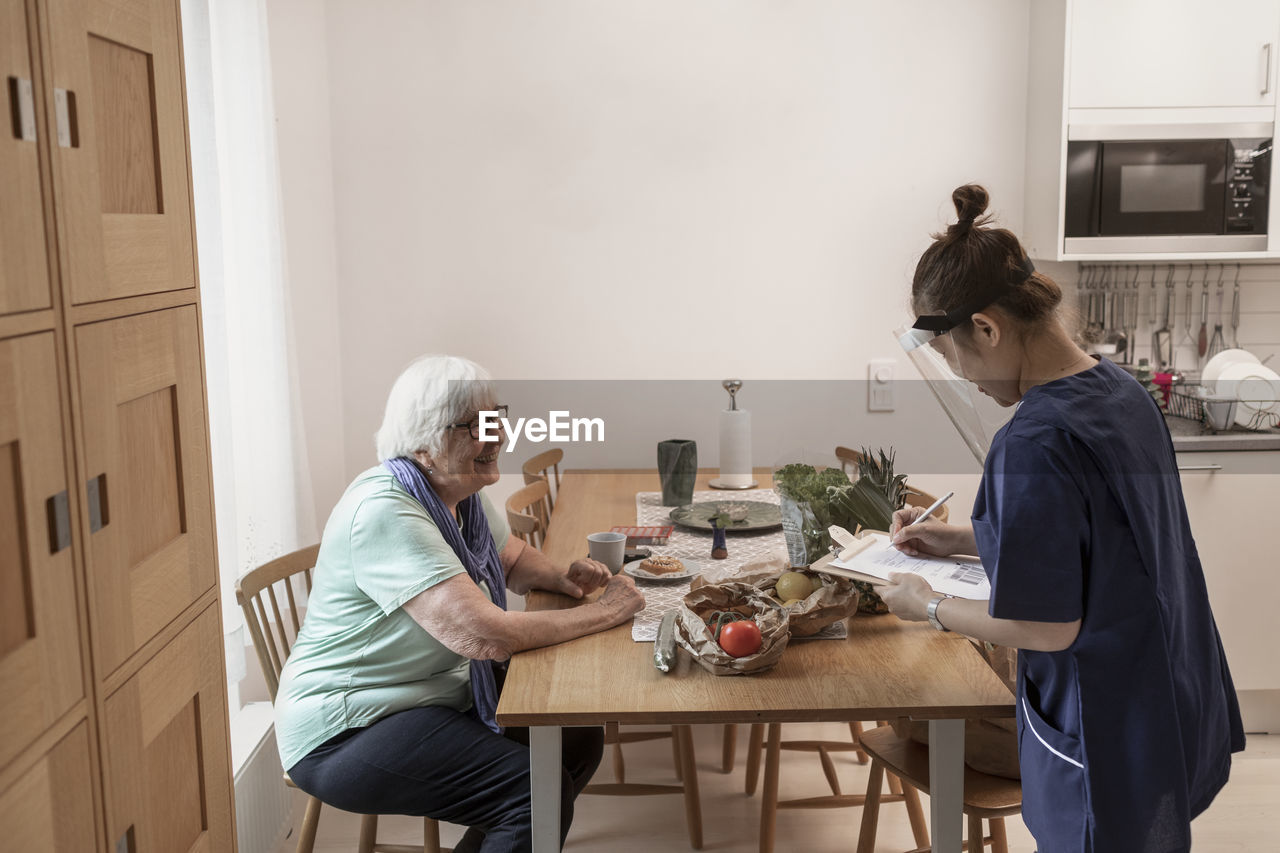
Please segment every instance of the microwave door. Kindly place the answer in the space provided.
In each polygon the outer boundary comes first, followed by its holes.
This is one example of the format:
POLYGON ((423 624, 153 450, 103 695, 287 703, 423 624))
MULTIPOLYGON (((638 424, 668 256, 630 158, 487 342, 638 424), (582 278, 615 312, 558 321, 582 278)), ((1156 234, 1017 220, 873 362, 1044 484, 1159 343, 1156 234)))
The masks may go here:
POLYGON ((1225 216, 1228 146, 1226 140, 1135 141, 1102 143, 1102 172, 1099 225, 1100 236, 1122 236, 1223 234, 1225 216))

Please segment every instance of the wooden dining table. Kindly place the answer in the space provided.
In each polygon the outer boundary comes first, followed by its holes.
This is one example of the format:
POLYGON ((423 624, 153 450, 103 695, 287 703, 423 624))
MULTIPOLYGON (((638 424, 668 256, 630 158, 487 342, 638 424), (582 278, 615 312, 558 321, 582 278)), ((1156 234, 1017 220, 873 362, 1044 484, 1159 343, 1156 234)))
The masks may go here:
MULTIPOLYGON (((630 623, 561 644, 519 653, 512 658, 497 710, 499 724, 529 727, 534 853, 560 850, 561 727, 602 725, 606 723, 679 725, 719 723, 848 722, 903 716, 929 721, 931 786, 930 811, 933 851, 955 853, 962 849, 963 742, 966 718, 1014 716, 1013 697, 969 642, 958 634, 937 632, 926 623, 905 622, 892 615, 850 617, 847 639, 792 642, 774 669, 745 676, 717 677, 701 668, 683 648, 674 669, 665 675, 653 666, 653 643, 633 641, 630 623)), ((586 555, 586 535, 636 521, 636 493, 661 488, 656 470, 574 470, 564 474, 542 550, 562 566, 586 555)), ((582 603, 563 595, 533 591, 525 602, 529 610, 575 607, 582 603)), ((762 488, 772 485, 767 468, 755 473, 762 488)), ((715 471, 702 471, 696 488, 704 488, 715 471)), ((750 492, 725 492, 726 498, 750 499, 750 492)))

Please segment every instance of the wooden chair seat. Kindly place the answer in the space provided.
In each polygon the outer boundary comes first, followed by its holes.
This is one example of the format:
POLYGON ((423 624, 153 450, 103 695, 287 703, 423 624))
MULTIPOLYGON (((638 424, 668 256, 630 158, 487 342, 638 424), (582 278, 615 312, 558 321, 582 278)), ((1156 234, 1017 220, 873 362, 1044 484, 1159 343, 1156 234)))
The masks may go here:
MULTIPOLYGON (((840 808, 863 806, 869 794, 846 794, 842 790, 831 753, 855 752, 858 763, 865 764, 869 756, 862 746, 863 730, 860 722, 850 722, 850 741, 807 740, 785 741, 781 739, 781 724, 769 724, 766 750, 765 724, 753 724, 748 748, 745 791, 749 796, 755 792, 762 750, 765 756, 759 840, 759 853, 770 853, 774 850, 777 811, 783 809, 840 808), (783 800, 778 797, 781 755, 783 748, 818 754, 831 794, 818 796, 783 800)), ((903 785, 893 773, 888 776, 889 794, 881 794, 880 789, 883 779, 876 780, 877 802, 903 802, 917 845, 929 845, 927 824, 917 790, 903 785)))
MULTIPOLYGON (((280 557, 252 570, 236 582, 236 598, 241 607, 272 701, 276 699, 281 672, 290 652, 301 626, 297 583, 300 577, 307 595, 312 590, 312 572, 318 556, 320 545, 313 545, 280 557), (283 617, 286 612, 289 618, 290 631, 283 617)), ((362 815, 358 853, 450 853, 450 849, 440 847, 438 821, 424 817, 424 844, 420 846, 378 844, 376 840, 378 815, 362 815)), ((297 853, 313 853, 323 801, 309 795, 296 847, 297 853)), ((297 788, 287 771, 283 773, 284 784, 297 788)))
MULTIPOLYGON (((863 733, 862 745, 872 761, 857 853, 874 853, 878 815, 880 776, 886 771, 897 775, 906 786, 930 793, 929 747, 911 740, 900 738, 888 725, 863 733)), ((1008 853, 1004 818, 1018 814, 1021 808, 1021 787, 1019 781, 983 774, 965 765, 964 775, 963 813, 968 816, 968 850, 980 850, 989 840, 994 853, 1008 853), (985 837, 982 828, 983 819, 989 820, 991 835, 985 837), (977 845, 972 844, 975 839, 981 839, 977 845)), ((910 853, 922 853, 930 848, 923 845, 910 853)))

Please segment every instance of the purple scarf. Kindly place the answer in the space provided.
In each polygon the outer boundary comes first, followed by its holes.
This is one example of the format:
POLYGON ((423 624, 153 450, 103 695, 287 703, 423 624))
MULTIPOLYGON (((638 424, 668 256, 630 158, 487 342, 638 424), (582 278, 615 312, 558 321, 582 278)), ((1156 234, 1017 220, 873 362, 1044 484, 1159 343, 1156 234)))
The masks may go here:
MULTIPOLYGON (((385 460, 383 466, 393 475, 403 488, 423 506, 474 582, 487 584, 493 603, 503 610, 507 609, 505 576, 487 518, 478 494, 469 496, 457 505, 458 516, 456 520, 431 487, 425 474, 415 461, 406 456, 385 460), (461 531, 457 521, 462 521, 461 531)), ((499 734, 504 729, 496 723, 495 716, 498 694, 495 677, 495 666, 506 666, 491 660, 471 659, 470 664, 470 680, 473 702, 473 714, 486 726, 499 734)))

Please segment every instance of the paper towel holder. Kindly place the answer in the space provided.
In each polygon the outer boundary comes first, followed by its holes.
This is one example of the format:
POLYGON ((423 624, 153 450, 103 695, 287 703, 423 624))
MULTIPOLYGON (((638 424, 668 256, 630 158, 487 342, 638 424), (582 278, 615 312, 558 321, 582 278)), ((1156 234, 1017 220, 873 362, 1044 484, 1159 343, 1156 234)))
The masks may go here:
MULTIPOLYGON (((717 477, 709 481, 708 486, 713 489, 728 490, 744 490, 758 487, 758 482, 751 478, 748 482, 730 481, 722 477, 717 477)), ((736 395, 744 383, 739 379, 727 379, 722 381, 722 387, 728 392, 730 400, 729 411, 738 411, 736 395)))

